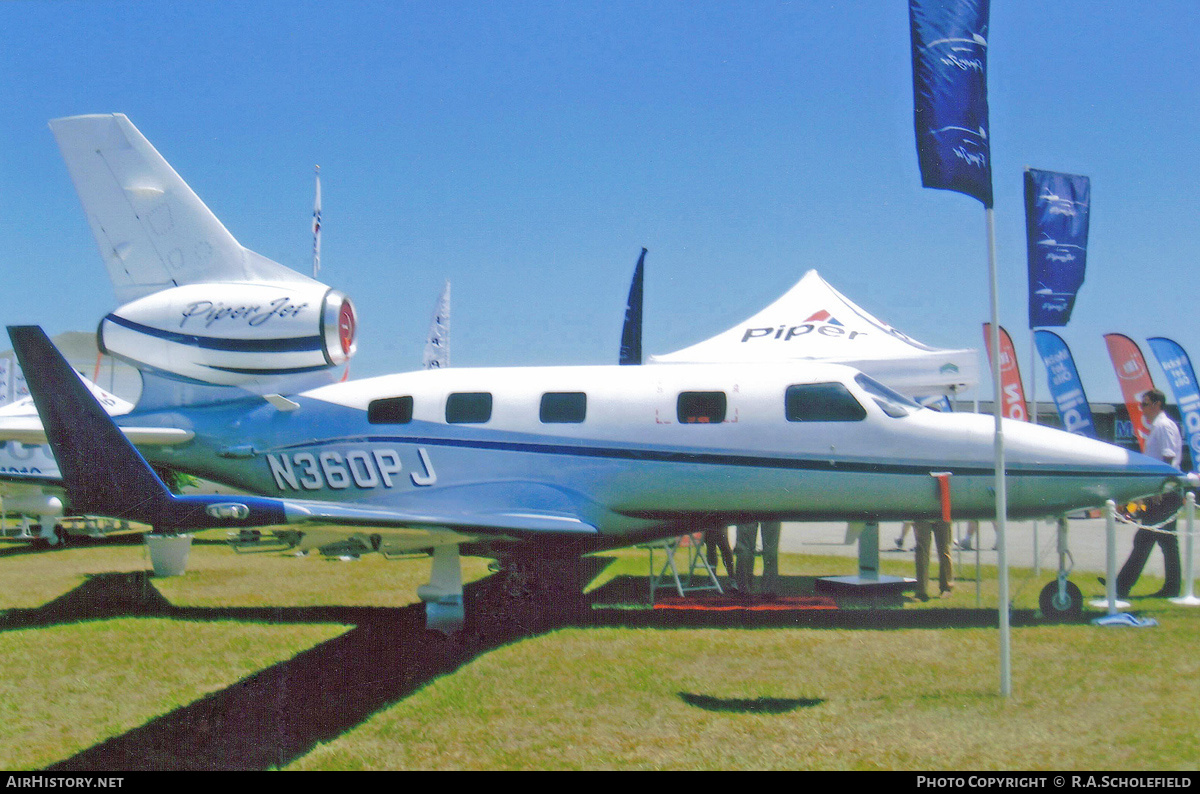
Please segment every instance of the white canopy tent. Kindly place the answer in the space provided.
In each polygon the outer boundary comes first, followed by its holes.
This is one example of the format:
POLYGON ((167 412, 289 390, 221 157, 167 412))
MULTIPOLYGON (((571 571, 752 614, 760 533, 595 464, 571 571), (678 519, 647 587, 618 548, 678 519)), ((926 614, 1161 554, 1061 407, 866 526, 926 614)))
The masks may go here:
POLYGON ((976 349, 939 350, 919 342, 872 316, 829 285, 815 270, 810 270, 782 297, 742 323, 707 340, 675 352, 648 358, 650 364, 818 360, 851 365, 902 393, 918 397, 956 393, 978 384, 978 357, 976 349))

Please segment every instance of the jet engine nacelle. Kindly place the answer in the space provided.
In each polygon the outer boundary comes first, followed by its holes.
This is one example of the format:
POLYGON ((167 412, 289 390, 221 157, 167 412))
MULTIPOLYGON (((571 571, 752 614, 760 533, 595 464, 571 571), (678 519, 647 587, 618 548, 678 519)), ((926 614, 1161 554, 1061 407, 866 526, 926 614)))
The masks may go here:
POLYGON ((236 385, 267 376, 311 372, 347 363, 356 350, 356 315, 352 302, 343 294, 318 283, 232 283, 212 282, 179 286, 150 294, 122 306, 102 319, 97 336, 101 351, 136 364, 206 383, 236 385))

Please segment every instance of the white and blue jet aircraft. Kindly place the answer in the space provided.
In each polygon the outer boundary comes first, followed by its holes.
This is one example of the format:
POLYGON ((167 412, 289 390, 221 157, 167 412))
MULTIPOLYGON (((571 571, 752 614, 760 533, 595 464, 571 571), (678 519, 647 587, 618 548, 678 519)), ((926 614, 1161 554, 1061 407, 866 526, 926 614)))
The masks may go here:
MULTIPOLYGON (((356 317, 349 297, 241 247, 124 115, 74 117, 51 122, 122 305, 100 322, 100 348, 141 368, 144 396, 128 415, 109 417, 35 326, 9 329, 59 466, 72 510, 140 521, 164 531, 290 526, 295 536, 358 533, 372 549, 435 548, 431 583, 420 590, 433 626, 454 630, 463 620, 459 546, 495 556, 573 555, 752 520, 904 520, 940 517, 942 508, 934 472, 949 472, 954 514, 963 518, 994 518, 993 418, 927 410, 849 367, 813 362, 437 369, 337 382, 356 347, 356 317), (148 465, 193 474, 255 495, 242 497, 174 496, 148 465), (145 444, 132 445, 117 427, 136 427, 145 444)), ((1016 518, 1045 517, 1178 487, 1180 471, 1125 449, 1048 428, 1005 421, 1010 514, 1016 518)))

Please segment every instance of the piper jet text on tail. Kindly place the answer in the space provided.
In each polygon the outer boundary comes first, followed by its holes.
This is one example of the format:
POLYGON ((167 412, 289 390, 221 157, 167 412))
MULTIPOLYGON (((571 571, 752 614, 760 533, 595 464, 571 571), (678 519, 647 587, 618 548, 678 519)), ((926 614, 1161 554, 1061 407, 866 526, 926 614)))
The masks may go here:
MULTIPOLYGON (((799 361, 765 364, 686 364, 652 367, 551 367, 435 369, 332 384, 355 349, 355 314, 348 297, 242 248, 124 116, 92 116, 52 123, 123 305, 100 324, 102 347, 142 368, 146 382, 139 405, 113 423, 35 327, 10 330, 75 511, 117 515, 167 529, 294 524, 299 531, 330 524, 364 528, 383 543, 436 548, 433 580, 421 597, 461 621, 461 585, 456 582, 458 544, 470 541, 488 553, 575 554, 748 520, 910 519, 942 515, 935 472, 947 472, 956 516, 993 517, 993 419, 926 410, 848 366, 799 361), (254 497, 184 498, 168 493, 146 462, 252 492, 254 497), (178 442, 133 448, 115 426, 150 428, 178 442)), ((1008 422, 1005 427, 1009 472, 1009 510, 1014 517, 1044 516, 1160 491, 1180 477, 1178 470, 1125 450, 1044 427, 1008 422)))

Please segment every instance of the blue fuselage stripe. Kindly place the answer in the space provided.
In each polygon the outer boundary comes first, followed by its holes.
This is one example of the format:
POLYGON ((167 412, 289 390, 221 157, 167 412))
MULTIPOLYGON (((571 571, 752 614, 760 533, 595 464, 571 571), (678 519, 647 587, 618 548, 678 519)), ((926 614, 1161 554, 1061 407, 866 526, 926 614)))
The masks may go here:
MULTIPOLYGON (((322 339, 318 336, 313 336, 267 339, 232 339, 216 338, 168 331, 140 324, 114 314, 109 314, 105 319, 130 330, 164 340, 197 348, 222 351, 253 353, 318 352, 322 350, 322 339)), ((267 370, 276 374, 279 370, 267 370)))
MULTIPOLYGON (((991 466, 906 463, 886 463, 708 452, 527 442, 429 437, 377 436, 351 436, 298 443, 277 448, 282 451, 351 443, 394 443, 541 454, 613 459, 646 462, 679 463, 801 470, 821 470, 846 473, 907 474, 927 475, 932 471, 945 471, 960 475, 989 476, 995 473, 991 466)), ((1023 476, 1079 477, 1098 475, 1098 469, 1026 469, 1006 466, 1006 473, 1023 476)), ((1149 472, 1123 467, 1104 471, 1105 476, 1145 477, 1149 472)))

